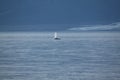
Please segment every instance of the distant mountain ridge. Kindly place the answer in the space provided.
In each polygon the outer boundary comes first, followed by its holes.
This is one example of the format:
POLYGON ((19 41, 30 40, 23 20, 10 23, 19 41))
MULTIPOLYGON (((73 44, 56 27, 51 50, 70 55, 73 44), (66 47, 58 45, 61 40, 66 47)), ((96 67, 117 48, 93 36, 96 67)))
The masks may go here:
POLYGON ((36 25, 18 25, 20 26, 16 25, 10 25, 12 26, 8 25, 9 26, 5 25, 0 25, 1 29, 0 27, 0 32, 9 31, 120 31, 120 22, 118 22, 114 23, 105 25, 82 25, 68 24, 58 24, 60 25, 56 24, 50 24, 36 25))
POLYGON ((67 30, 74 31, 120 31, 120 22, 115 22, 117 23, 114 23, 106 25, 88 25, 77 27, 70 28, 67 30))

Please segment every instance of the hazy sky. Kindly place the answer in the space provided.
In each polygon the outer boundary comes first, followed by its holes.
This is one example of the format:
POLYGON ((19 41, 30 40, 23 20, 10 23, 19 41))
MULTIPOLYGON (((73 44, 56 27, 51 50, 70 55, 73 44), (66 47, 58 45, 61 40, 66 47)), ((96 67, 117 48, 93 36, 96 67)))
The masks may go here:
POLYGON ((62 30, 68 28, 72 25, 72 26, 77 25, 89 25, 104 24, 108 24, 120 21, 120 0, 0 0, 0 31, 5 30, 9 31, 10 30, 56 30, 58 29, 62 30))

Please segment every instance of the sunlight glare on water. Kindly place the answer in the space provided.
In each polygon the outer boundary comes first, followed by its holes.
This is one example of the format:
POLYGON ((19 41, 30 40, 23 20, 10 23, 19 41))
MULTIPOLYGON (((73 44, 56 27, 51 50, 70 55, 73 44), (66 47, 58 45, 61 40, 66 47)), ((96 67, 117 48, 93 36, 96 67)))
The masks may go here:
POLYGON ((54 40, 53 37, 54 33, 50 32, 32 33, 28 32, 30 33, 0 33, 0 79, 3 80, 119 80, 120 78, 120 39, 119 32, 80 32, 82 33, 76 32, 62 32, 58 33, 58 36, 62 39, 60 40, 54 40))

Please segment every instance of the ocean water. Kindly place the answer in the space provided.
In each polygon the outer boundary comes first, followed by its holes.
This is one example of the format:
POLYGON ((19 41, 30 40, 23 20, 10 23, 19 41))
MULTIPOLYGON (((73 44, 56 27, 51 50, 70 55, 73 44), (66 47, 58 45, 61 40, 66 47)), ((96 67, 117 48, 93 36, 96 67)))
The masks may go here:
POLYGON ((20 33, 16 32, 10 33, 2 33, 1 31, 0 36, 0 80, 120 80, 120 33, 118 32, 80 32, 82 33, 76 32, 59 32, 58 34, 61 39, 62 40, 54 40, 53 38, 53 34, 55 33, 49 32, 32 33, 28 32, 24 33, 20 32, 20 33))

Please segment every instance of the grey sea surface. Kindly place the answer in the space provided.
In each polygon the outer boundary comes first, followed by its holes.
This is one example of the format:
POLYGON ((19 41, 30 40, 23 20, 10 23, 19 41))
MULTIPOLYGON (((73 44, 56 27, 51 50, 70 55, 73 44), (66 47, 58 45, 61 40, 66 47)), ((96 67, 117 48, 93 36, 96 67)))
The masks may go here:
POLYGON ((58 35, 61 39, 62 40, 54 40, 53 37, 54 33, 52 32, 42 32, 38 33, 26 32, 17 32, 7 33, 1 32, 0 35, 0 80, 120 80, 120 32, 59 32, 58 35))

